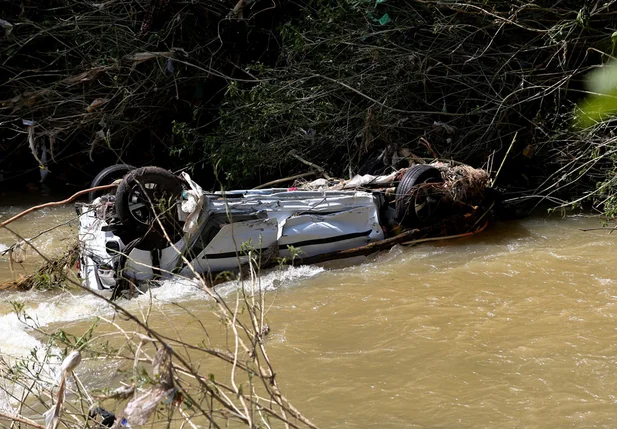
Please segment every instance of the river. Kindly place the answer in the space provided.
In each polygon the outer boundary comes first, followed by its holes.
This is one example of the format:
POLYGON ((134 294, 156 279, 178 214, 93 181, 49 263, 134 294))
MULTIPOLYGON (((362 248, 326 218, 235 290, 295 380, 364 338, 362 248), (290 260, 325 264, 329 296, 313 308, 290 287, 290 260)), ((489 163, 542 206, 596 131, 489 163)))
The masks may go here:
MULTIPOLYGON (((320 427, 383 428, 558 428, 615 427, 617 423, 617 253, 613 248, 617 237, 602 231, 580 231, 601 226, 598 218, 588 216, 550 217, 494 224, 478 236, 405 248, 397 247, 350 266, 292 268, 282 273, 269 273, 263 282, 272 306, 266 318, 271 329, 267 346, 282 389, 295 406, 320 427)), ((97 315, 111 316, 111 309, 78 289, 61 292, 3 292, 0 307, 0 349, 5 356, 26 355, 32 347, 40 345, 41 338, 18 321, 8 301, 20 301, 43 328, 60 327, 82 333, 97 315)), ((197 319, 211 320, 212 307, 205 293, 189 283, 168 283, 153 291, 153 299, 167 322, 181 331, 184 341, 195 344, 203 340, 203 331, 187 328, 185 306, 197 319)), ((26 237, 74 216, 72 208, 59 208, 32 215, 12 226, 26 237)), ((58 249, 67 230, 38 240, 38 246, 46 252, 58 249)), ((85 367, 92 384, 106 377, 103 362, 85 367)), ((10 279, 6 256, 0 256, 0 280, 10 279)), ((6 231, 0 231, 0 249, 15 241, 6 231)), ((234 283, 221 286, 222 295, 234 296, 234 283)), ((0 208, 2 216, 19 211, 17 206, 0 208)), ((136 311, 142 304, 141 298, 124 304, 136 311)))

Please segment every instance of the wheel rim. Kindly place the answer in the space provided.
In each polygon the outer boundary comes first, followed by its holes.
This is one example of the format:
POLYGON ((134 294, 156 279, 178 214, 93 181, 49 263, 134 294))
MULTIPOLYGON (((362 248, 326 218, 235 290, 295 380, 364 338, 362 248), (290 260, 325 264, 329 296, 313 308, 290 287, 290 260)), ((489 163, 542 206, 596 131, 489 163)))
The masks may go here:
POLYGON ((168 189, 164 185, 151 181, 145 181, 141 182, 137 181, 131 188, 128 198, 129 204, 129 211, 133 219, 141 224, 150 225, 154 222, 157 216, 167 218, 167 216, 175 206, 176 202, 175 200, 176 196, 168 189))

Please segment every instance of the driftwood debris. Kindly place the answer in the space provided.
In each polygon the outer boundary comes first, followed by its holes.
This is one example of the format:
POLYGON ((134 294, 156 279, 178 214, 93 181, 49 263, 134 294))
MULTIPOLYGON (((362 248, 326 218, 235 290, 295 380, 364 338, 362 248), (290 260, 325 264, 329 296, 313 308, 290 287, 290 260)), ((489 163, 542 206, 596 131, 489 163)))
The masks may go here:
POLYGON ((0 282, 0 290, 20 290, 25 291, 33 289, 49 289, 58 284, 65 284, 65 280, 74 266, 78 258, 78 244, 76 243, 67 251, 55 258, 47 260, 44 265, 34 272, 25 276, 20 276, 19 279, 0 282))
POLYGON ((37 429, 45 429, 45 426, 31 420, 25 417, 18 415, 14 415, 2 412, 0 412, 0 419, 5 419, 9 421, 20 423, 33 427, 37 429))
POLYGON ((303 173, 272 181, 259 185, 253 188, 254 189, 261 189, 266 188, 270 186, 303 178, 315 175, 316 173, 312 171, 310 172, 303 173))

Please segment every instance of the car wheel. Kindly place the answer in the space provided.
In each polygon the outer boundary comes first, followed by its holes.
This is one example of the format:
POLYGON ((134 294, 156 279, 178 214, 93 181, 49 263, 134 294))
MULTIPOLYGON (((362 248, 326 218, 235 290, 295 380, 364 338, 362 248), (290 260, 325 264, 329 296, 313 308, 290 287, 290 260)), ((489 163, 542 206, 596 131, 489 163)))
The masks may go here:
POLYGON ((395 219, 399 224, 409 227, 426 224, 434 219, 436 210, 443 194, 431 184, 443 183, 443 179, 439 170, 432 166, 428 165, 417 165, 408 169, 404 174, 396 190, 395 219))
MULTIPOLYGON (((115 180, 123 178, 127 173, 135 169, 135 166, 124 164, 115 164, 110 166, 109 166, 99 172, 92 181, 90 187, 92 188, 113 183, 115 180)), ((89 201, 91 202, 95 199, 106 193, 106 191, 94 191, 89 193, 89 201)))
POLYGON ((157 167, 143 167, 132 171, 122 180, 116 192, 115 211, 123 226, 127 229, 144 236, 144 240, 140 244, 140 249, 150 249, 167 247, 169 244, 164 234, 166 233, 174 243, 182 235, 182 229, 177 217, 177 205, 183 190, 182 183, 179 178, 167 170, 157 167), (158 216, 160 223, 156 220, 158 216))

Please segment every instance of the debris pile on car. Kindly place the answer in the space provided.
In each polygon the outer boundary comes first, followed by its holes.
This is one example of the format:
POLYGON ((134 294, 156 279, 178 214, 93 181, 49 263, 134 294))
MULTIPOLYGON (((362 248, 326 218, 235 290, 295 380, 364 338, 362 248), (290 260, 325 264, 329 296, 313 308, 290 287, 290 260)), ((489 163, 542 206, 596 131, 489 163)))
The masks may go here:
POLYGON ((435 162, 430 164, 420 164, 398 170, 386 175, 357 175, 350 179, 337 179, 327 180, 322 178, 309 182, 298 180, 293 185, 299 189, 328 191, 356 189, 383 193, 387 196, 395 196, 396 221, 408 228, 428 225, 432 221, 442 220, 449 215, 460 214, 467 206, 467 211, 476 209, 486 201, 486 191, 489 186, 490 178, 487 171, 466 165, 441 162, 435 162))
MULTIPOLYGON (((462 164, 455 164, 443 162, 435 162, 427 165, 436 168, 441 174, 443 181, 443 187, 450 196, 451 200, 457 202, 480 202, 484 197, 484 193, 489 184, 489 175, 487 171, 462 164)), ((317 190, 374 189, 394 191, 397 184, 409 168, 403 168, 386 175, 357 175, 350 179, 333 179, 329 180, 322 178, 309 182, 297 179, 293 186, 300 189, 317 190)))
POLYGON ((490 178, 488 172, 482 169, 477 169, 467 165, 452 165, 448 163, 437 162, 432 165, 439 170, 444 180, 444 187, 447 191, 452 201, 470 204, 479 204, 485 197, 485 192, 489 184, 490 178))

